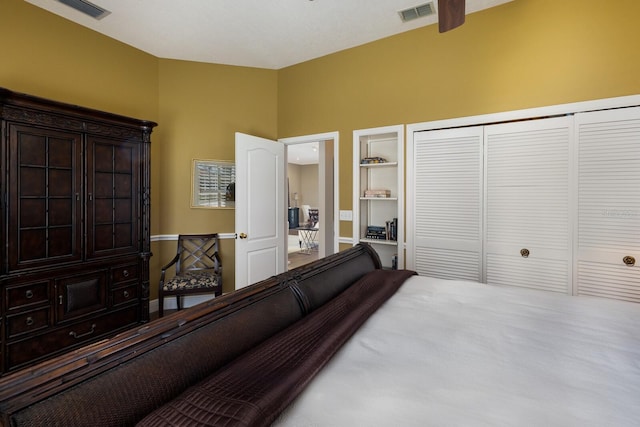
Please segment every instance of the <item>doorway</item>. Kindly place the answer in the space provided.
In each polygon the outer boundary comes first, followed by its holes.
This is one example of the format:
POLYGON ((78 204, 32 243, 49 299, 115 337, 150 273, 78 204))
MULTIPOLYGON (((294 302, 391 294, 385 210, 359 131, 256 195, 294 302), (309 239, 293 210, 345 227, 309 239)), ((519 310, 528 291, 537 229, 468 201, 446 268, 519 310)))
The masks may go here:
POLYGON ((290 269, 310 262, 338 251, 337 209, 338 205, 337 173, 338 151, 338 132, 280 139, 286 149, 288 183, 287 188, 289 210, 287 220, 289 226, 287 237, 288 264, 290 269))

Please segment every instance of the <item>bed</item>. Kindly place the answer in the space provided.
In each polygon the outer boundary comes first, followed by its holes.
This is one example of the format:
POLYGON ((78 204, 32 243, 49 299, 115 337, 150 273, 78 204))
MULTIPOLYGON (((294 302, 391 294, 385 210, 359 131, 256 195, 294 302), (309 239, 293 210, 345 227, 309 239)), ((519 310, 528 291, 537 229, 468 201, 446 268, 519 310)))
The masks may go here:
POLYGON ((386 426, 637 426, 640 419, 640 307, 633 303, 589 297, 575 297, 534 290, 416 276, 409 271, 382 270, 378 256, 368 245, 360 245, 198 306, 165 317, 140 328, 12 374, 0 379, 0 424, 10 426, 189 426, 386 426), (190 352, 182 365, 165 365, 190 352))
POLYGON ((640 426, 640 308, 637 304, 590 297, 576 297, 514 287, 504 287, 413 276, 359 330, 278 419, 274 426, 421 426, 430 425, 465 426, 640 426))

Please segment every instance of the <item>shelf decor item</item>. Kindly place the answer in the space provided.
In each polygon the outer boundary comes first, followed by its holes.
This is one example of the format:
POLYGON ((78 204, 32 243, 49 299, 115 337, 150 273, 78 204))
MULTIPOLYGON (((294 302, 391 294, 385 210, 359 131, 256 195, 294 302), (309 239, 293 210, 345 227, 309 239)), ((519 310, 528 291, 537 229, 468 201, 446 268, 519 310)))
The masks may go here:
POLYGON ((387 198, 391 197, 391 191, 389 190, 375 189, 368 189, 370 190, 365 190, 364 195, 364 197, 370 197, 387 198))
POLYGON ((361 164, 372 164, 385 163, 388 161, 384 158, 380 157, 366 157, 361 160, 361 164))

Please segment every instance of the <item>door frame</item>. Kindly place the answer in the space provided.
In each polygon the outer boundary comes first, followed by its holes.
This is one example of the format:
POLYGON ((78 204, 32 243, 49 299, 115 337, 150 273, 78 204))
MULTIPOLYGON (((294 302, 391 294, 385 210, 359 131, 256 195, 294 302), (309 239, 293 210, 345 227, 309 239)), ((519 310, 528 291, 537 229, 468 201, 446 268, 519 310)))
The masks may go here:
MULTIPOLYGON (((285 148, 289 145, 308 143, 315 142, 319 142, 319 148, 320 152, 324 152, 326 148, 326 141, 333 140, 333 185, 323 185, 327 182, 319 183, 320 189, 324 188, 324 195, 319 191, 320 200, 327 200, 327 196, 333 200, 333 214, 331 219, 333 231, 333 242, 327 242, 327 237, 324 233, 320 233, 320 251, 319 256, 322 257, 339 252, 339 167, 339 131, 323 133, 284 138, 278 139, 278 142, 285 144, 285 148), (333 192, 333 197, 328 193, 333 192)), ((319 171, 326 170, 325 157, 321 155, 319 158, 319 171)), ((326 224, 331 225, 326 218, 321 220, 321 224, 326 224)))

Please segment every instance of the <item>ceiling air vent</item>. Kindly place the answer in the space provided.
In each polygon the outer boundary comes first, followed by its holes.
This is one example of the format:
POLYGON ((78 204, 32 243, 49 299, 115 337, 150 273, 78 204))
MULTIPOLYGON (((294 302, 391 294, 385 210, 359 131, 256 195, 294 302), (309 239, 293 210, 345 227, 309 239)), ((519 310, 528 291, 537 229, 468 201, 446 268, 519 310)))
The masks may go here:
POLYGON ((435 14, 435 8, 433 2, 428 3, 424 4, 404 10, 398 12, 403 22, 407 22, 418 18, 427 16, 435 14))
POLYGON ((98 20, 103 18, 112 13, 100 7, 85 0, 57 0, 57 1, 75 9, 98 20))

